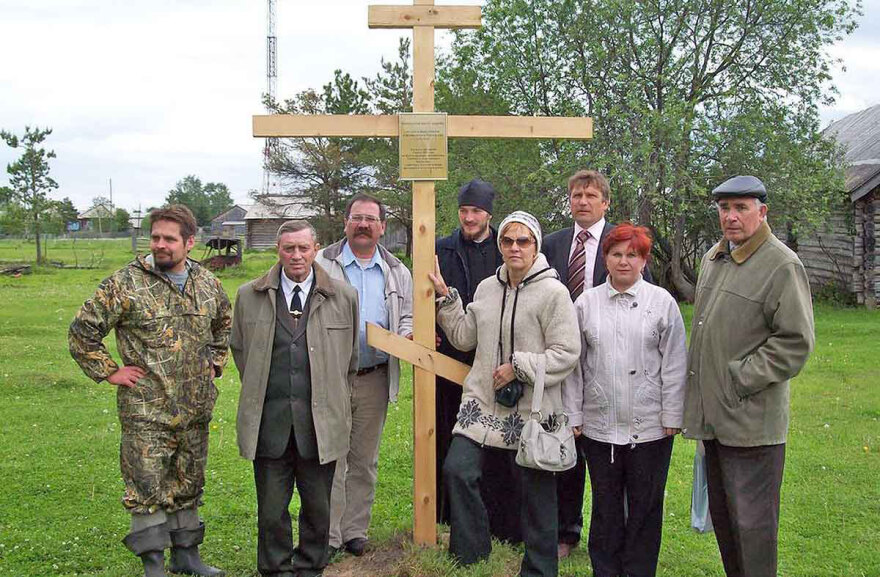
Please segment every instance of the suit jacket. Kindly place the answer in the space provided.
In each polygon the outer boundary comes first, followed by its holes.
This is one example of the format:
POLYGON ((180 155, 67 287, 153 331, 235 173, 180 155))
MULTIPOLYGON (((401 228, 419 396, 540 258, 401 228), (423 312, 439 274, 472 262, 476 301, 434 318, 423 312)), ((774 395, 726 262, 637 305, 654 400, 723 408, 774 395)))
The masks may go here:
MULTIPOLYGON (((318 459, 321 464, 332 462, 347 454, 349 449, 351 422, 350 395, 358 363, 358 307, 356 290, 344 282, 333 280, 319 265, 314 264, 315 280, 308 304, 309 310, 306 328, 311 385, 311 409, 318 449, 318 459)), ((234 311, 231 345, 234 361, 240 372, 242 382, 236 427, 240 454, 249 461, 255 458, 271 364, 277 314, 276 296, 280 291, 280 265, 276 263, 266 275, 241 287, 237 294, 234 311)))
MULTIPOLYGON (((558 273, 561 281, 566 285, 569 275, 568 266, 570 253, 574 236, 574 227, 568 227, 547 235, 543 240, 541 252, 545 254, 549 263, 558 273)), ((607 276, 607 272, 601 247, 603 241, 615 225, 606 221, 599 240, 599 244, 593 269, 593 281, 592 286, 597 286, 605 282, 607 276)), ((655 284, 649 267, 645 267, 643 278, 650 283, 655 284)))

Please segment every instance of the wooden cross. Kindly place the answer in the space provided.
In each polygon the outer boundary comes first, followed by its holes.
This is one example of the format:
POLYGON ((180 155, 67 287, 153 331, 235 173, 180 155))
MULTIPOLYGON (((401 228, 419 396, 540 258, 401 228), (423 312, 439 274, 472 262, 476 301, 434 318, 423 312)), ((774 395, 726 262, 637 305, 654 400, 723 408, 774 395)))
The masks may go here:
MULTIPOLYGON (((435 374, 462 384, 470 367, 435 351, 435 306, 433 286, 428 276, 434 266, 435 220, 435 196, 434 181, 414 181, 413 186, 413 239, 414 321, 413 342, 373 325, 367 327, 368 344, 414 364, 414 518, 413 539, 416 544, 436 545, 436 519, 435 374)), ((433 0, 414 0, 414 5, 394 6, 368 6, 369 28, 413 28, 413 112, 434 112, 434 28, 480 28, 482 9, 478 6, 435 6, 433 0)), ((394 115, 263 115, 253 117, 254 137, 398 137, 398 117, 394 115)), ((592 137, 592 119, 567 117, 451 116, 447 120, 447 134, 451 137, 492 138, 554 138, 587 139, 592 137)))

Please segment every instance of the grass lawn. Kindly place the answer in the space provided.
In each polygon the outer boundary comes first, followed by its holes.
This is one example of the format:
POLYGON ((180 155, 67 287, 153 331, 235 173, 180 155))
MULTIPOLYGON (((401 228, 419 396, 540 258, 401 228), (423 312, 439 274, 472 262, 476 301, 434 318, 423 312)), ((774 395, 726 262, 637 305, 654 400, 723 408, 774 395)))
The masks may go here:
MULTIPOLYGON (((77 241, 78 262, 87 262, 92 254, 104 255, 100 270, 38 269, 22 278, 0 277, 0 545, 0 576, 130 576, 139 574, 139 562, 119 542, 128 530, 128 519, 119 502, 123 488, 118 469, 119 428, 113 387, 88 380, 69 357, 65 332, 75 312, 103 278, 130 259, 129 241, 77 241)), ((779 572, 783 577, 875 577, 880 575, 880 343, 880 312, 822 306, 816 308, 817 349, 792 388, 792 416, 782 501, 779 572)), ((370 538, 380 546, 370 565, 357 565, 349 557, 329 568, 326 575, 499 576, 517 574, 520 550, 497 545, 490 561, 465 570, 454 567, 442 550, 417 550, 404 537, 411 527, 412 501, 411 373, 406 371, 399 403, 391 406, 381 452, 379 482, 370 538)), ((212 421, 204 516, 208 528, 203 557, 237 577, 255 577, 256 537, 255 498, 251 464, 238 457, 235 439, 235 419, 239 380, 232 364, 217 384, 221 392, 212 421)), ((658 574, 669 577, 723 575, 713 535, 698 535, 689 528, 693 444, 678 438, 668 480, 663 543, 658 574)), ((275 255, 247 253, 244 267, 219 275, 231 296, 239 285, 267 270, 275 255)), ((0 261, 33 260, 33 243, 1 241, 0 261)), ((591 575, 584 542, 574 555, 560 566, 560 575, 591 575)), ((49 259, 74 263, 71 242, 50 240, 49 259)), ((690 308, 683 308, 689 325, 690 308)))

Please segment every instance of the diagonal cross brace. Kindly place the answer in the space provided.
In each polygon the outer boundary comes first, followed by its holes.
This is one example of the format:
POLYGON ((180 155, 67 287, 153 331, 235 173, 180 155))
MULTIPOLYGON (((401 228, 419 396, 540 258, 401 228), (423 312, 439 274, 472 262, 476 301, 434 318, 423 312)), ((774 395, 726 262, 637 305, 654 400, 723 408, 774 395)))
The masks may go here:
POLYGON ((372 323, 367 323, 367 341, 370 346, 384 351, 419 368, 442 377, 457 384, 462 385, 471 368, 470 366, 457 360, 394 333, 372 323))

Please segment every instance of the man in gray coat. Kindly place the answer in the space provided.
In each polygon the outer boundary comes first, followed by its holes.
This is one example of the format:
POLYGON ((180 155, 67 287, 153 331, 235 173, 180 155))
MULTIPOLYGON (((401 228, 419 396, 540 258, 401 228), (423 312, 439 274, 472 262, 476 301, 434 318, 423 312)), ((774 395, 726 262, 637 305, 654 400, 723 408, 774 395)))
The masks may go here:
POLYGON ((307 577, 320 575, 329 558, 330 497, 336 462, 348 453, 351 424, 351 387, 358 364, 358 309, 356 292, 345 283, 333 279, 314 261, 319 247, 314 229, 305 221, 288 221, 279 228, 276 238, 279 262, 265 275, 239 288, 234 309, 231 349, 242 380, 236 431, 241 456, 253 461, 258 508, 258 570, 262 576, 307 577), (299 545, 293 549, 291 519, 288 509, 295 484, 300 495, 299 545))
POLYGON ((373 323, 401 336, 412 337, 412 276, 404 264, 378 243, 385 230, 386 212, 380 201, 368 195, 356 194, 349 202, 345 210, 345 238, 321 250, 316 261, 332 277, 346 282, 356 289, 359 302, 359 341, 360 357, 351 397, 352 411, 351 446, 348 454, 338 461, 332 496, 330 546, 336 549, 343 547, 348 552, 359 557, 364 553, 378 473, 379 447, 389 401, 395 401, 398 393, 400 369, 396 358, 368 345, 366 341, 366 323, 373 323))
POLYGON ((724 238, 704 255, 697 287, 690 346, 684 420, 685 436, 705 442, 710 512, 725 571, 728 577, 776 577, 778 520, 789 412, 789 381, 802 369, 814 345, 812 306, 808 278, 798 256, 774 236, 766 222, 766 189, 760 180, 752 176, 735 176, 713 190, 724 238))

